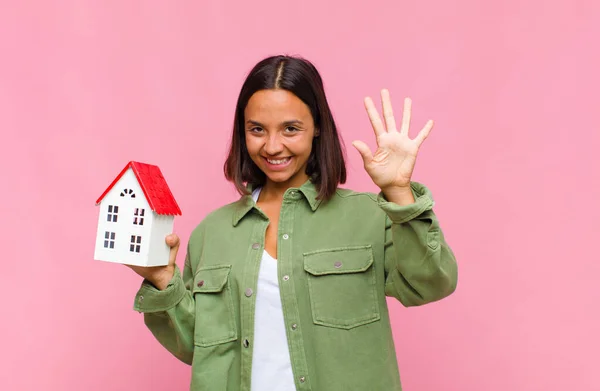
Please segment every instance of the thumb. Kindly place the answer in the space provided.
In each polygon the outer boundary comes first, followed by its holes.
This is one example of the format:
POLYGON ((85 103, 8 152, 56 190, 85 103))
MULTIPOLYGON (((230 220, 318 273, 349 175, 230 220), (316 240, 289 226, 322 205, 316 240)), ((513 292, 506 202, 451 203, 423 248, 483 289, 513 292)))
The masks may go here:
POLYGON ((370 149, 364 142, 360 141, 356 140, 358 141, 353 141, 352 144, 358 151, 362 157, 363 160, 365 165, 369 163, 374 158, 370 149))
POLYGON ((166 240, 167 244, 170 248, 169 255, 169 265, 175 265, 176 261, 176 259, 180 244, 180 240, 178 236, 176 234, 172 234, 167 236, 166 240))
POLYGON ((175 247, 179 247, 180 241, 179 236, 173 233, 166 237, 166 242, 168 246, 172 248, 175 247))

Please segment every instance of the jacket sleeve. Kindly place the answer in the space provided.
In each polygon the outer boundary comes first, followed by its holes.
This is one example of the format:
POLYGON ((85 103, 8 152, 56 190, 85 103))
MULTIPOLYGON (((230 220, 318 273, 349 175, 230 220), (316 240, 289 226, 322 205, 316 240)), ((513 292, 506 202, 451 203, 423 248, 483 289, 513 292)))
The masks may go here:
POLYGON ((166 289, 160 291, 145 279, 135 297, 134 309, 144 314, 144 322, 157 340, 170 352, 181 361, 191 365, 193 356, 194 346, 195 302, 190 288, 193 281, 193 274, 190 262, 189 244, 182 276, 178 267, 176 266, 174 275, 166 289))
POLYGON ((395 297, 405 306, 417 306, 443 299, 455 291, 457 283, 457 264, 454 254, 446 242, 437 218, 432 209, 434 203, 430 191, 422 184, 412 182, 411 187, 415 200, 414 204, 403 206, 387 201, 381 192, 378 196, 378 204, 386 214, 385 235, 385 268, 386 276, 385 291, 387 296, 395 297))

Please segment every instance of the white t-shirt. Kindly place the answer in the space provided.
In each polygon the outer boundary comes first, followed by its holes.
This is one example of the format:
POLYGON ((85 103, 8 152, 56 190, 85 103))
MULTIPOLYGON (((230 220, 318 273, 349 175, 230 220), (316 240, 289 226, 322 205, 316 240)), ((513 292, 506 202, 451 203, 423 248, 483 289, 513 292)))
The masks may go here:
MULTIPOLYGON (((296 391, 292 370, 280 295, 277 266, 277 260, 267 253, 267 251, 263 251, 259 272, 256 295, 255 314, 255 326, 251 384, 251 391, 296 391)), ((257 188, 253 193, 253 200, 257 201, 261 189, 257 188)))

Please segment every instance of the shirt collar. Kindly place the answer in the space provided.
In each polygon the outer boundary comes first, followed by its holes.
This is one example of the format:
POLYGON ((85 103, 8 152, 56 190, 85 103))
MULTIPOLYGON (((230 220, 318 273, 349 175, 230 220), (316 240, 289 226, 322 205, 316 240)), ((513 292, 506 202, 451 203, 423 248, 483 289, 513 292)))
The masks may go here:
MULTIPOLYGON (((317 210, 322 201, 322 200, 317 199, 318 192, 314 184, 313 184, 309 178, 303 185, 298 188, 289 188, 283 197, 289 197, 290 192, 297 191, 303 195, 308 202, 313 212, 317 210)), ((240 221, 244 217, 253 209, 255 209, 262 214, 256 206, 251 194, 244 195, 236 202, 235 210, 233 214, 233 225, 237 226, 240 221)), ((250 184, 247 188, 250 194, 254 189, 250 184)))

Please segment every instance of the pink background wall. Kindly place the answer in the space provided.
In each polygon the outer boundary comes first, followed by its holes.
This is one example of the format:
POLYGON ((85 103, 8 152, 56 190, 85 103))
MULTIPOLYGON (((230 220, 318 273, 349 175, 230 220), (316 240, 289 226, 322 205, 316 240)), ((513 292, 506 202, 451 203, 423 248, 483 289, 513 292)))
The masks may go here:
POLYGON ((0 318, 0 390, 187 390, 191 370, 156 343, 131 305, 141 279, 124 266, 92 261, 97 212, 94 201, 129 159, 159 164, 185 214, 174 223, 185 244, 192 228, 211 210, 237 197, 221 172, 236 98, 245 74, 263 56, 281 52, 303 54, 321 70, 331 104, 348 149, 351 188, 375 191, 351 142, 358 137, 373 145, 373 137, 361 99, 389 87, 398 112, 403 95, 414 98, 414 127, 433 117, 437 124, 422 150, 414 178, 432 188, 443 229, 459 260, 459 286, 452 298, 420 308, 406 309, 390 301, 403 384, 407 391, 597 390, 600 317, 598 311, 600 162, 599 75, 600 4, 596 1, 447 0, 346 2, 342 1, 248 1, 113 2, 75 1, 4 1, 0 7, 0 112, 2 189, 0 193, 3 303, 0 318))

